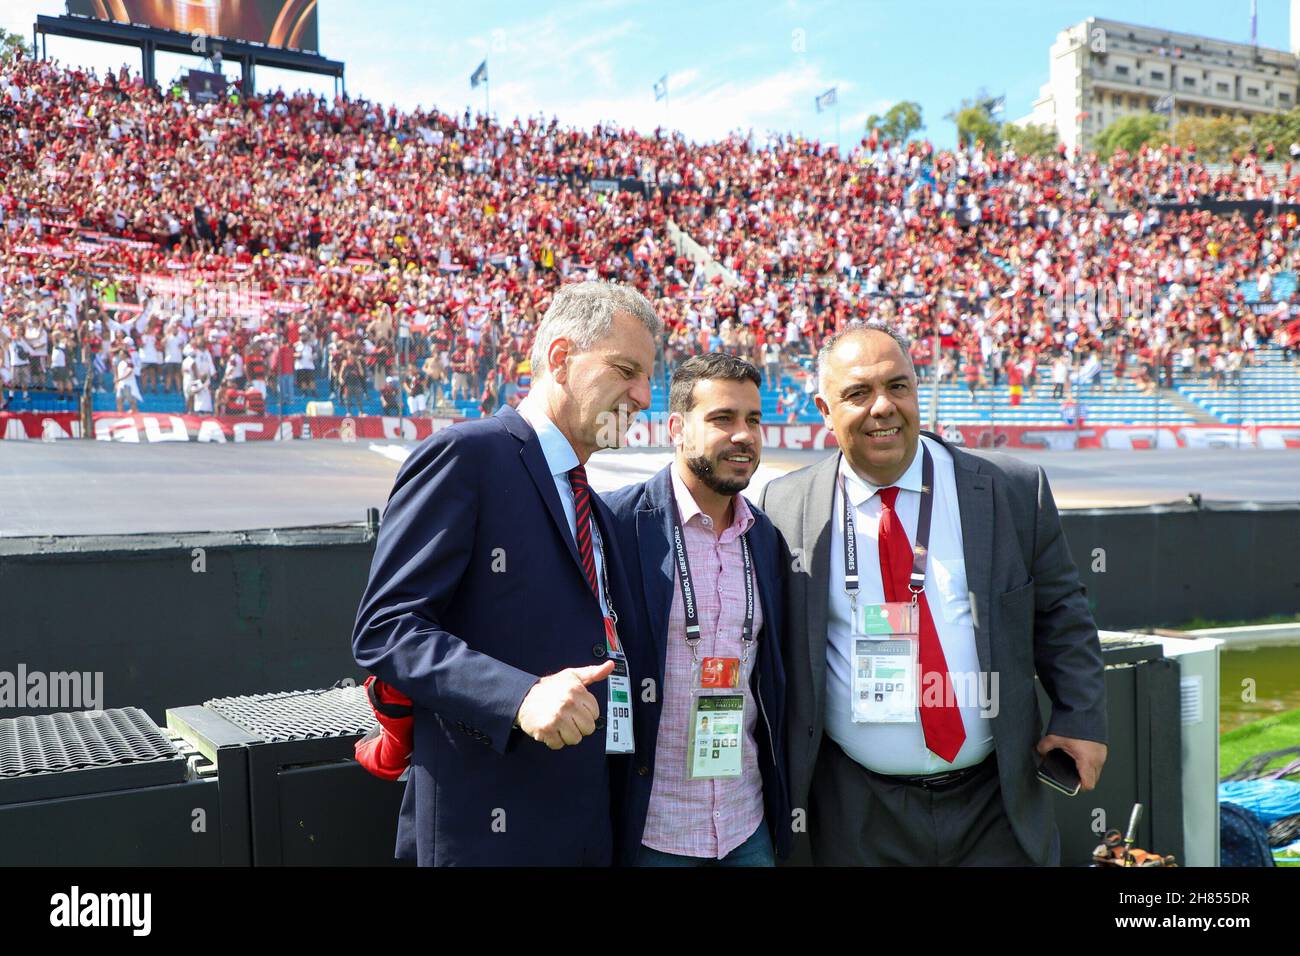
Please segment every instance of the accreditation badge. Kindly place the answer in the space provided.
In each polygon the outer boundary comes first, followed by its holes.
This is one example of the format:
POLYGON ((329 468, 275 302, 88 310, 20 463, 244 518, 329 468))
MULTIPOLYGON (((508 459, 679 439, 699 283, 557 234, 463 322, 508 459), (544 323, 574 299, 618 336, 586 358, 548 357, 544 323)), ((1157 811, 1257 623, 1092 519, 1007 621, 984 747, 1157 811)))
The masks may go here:
POLYGON ((742 753, 744 704, 744 695, 739 693, 695 693, 691 707, 687 779, 703 779, 737 777, 743 773, 742 753))
POLYGON ((852 721, 856 723, 911 723, 917 720, 919 673, 919 617, 916 607, 909 602, 863 605, 855 616, 852 639, 852 721))
POLYGON ((745 699, 742 683, 742 660, 732 657, 705 657, 695 667, 695 676, 690 715, 690 728, 686 766, 688 779, 708 779, 740 776, 743 772, 743 735, 745 699))
POLYGON ((631 683, 626 659, 621 650, 612 619, 605 617, 607 651, 615 666, 613 671, 606 680, 608 691, 606 714, 606 753, 626 754, 634 752, 633 728, 631 714, 631 683))

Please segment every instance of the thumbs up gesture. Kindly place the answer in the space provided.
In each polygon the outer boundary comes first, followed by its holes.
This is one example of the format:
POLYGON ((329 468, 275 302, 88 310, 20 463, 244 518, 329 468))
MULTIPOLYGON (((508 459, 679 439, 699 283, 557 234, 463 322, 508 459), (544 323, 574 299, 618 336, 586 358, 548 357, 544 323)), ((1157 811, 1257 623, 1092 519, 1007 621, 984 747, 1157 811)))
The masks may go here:
POLYGON ((529 736, 554 750, 580 743, 582 739, 595 731, 595 722, 599 715, 599 704, 587 687, 606 679, 615 668, 614 660, 608 660, 603 664, 567 669, 540 679, 530 690, 521 704, 516 719, 519 726, 529 736))

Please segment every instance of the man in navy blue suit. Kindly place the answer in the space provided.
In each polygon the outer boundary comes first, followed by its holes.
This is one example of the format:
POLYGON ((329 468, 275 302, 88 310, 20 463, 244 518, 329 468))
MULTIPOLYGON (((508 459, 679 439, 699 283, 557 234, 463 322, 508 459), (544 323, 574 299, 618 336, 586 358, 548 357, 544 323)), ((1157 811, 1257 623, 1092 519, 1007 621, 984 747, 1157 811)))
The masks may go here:
POLYGON ((634 715, 638 750, 617 790, 616 811, 620 861, 649 866, 770 866, 791 844, 791 821, 785 781, 784 685, 779 630, 782 622, 781 545, 770 520, 742 496, 759 463, 762 445, 760 375, 752 365, 729 354, 713 353, 691 357, 673 373, 668 431, 675 445, 675 461, 647 482, 605 496, 615 517, 619 546, 631 583, 637 627, 647 629, 628 651, 638 694, 634 715))
POLYGON ((609 768, 620 763, 606 756, 631 750, 630 687, 616 615, 633 604, 613 541, 612 517, 586 484, 585 463, 597 447, 620 441, 628 419, 648 407, 659 320, 644 296, 626 287, 590 281, 561 288, 538 328, 532 352, 534 384, 520 408, 441 430, 417 448, 399 471, 386 509, 352 638, 356 662, 414 702, 414 749, 399 820, 396 856, 426 865, 608 865, 613 858, 609 768))

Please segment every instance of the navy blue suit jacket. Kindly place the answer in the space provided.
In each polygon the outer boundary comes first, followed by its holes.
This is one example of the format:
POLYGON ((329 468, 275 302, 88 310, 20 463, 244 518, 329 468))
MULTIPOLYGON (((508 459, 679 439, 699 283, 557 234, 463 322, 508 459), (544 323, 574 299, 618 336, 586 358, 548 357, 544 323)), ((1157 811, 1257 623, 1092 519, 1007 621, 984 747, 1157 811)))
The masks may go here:
MULTIPOLYGON (((640 847, 653 784, 655 752, 664 689, 669 617, 678 573, 672 553, 672 497, 670 464, 649 480, 603 496, 613 514, 620 552, 632 590, 638 630, 634 641, 626 641, 634 692, 633 716, 636 753, 616 787, 616 835, 620 862, 632 863, 640 847), (655 702, 646 703, 640 690, 646 677, 655 679, 655 702)), ((756 520, 747 534, 753 558, 764 619, 751 686, 761 704, 756 733, 766 818, 778 856, 787 856, 792 841, 785 754, 785 677, 780 653, 783 616, 780 543, 772 523, 755 504, 749 506, 756 520)))
MULTIPOLYGON (((583 574, 558 494, 535 432, 517 412, 506 406, 496 417, 458 424, 436 433, 417 448, 399 470, 379 532, 369 578, 352 637, 356 662, 413 699, 414 751, 398 824, 397 856, 427 865, 610 865, 613 854, 609 783, 603 728, 607 691, 604 682, 590 687, 602 710, 598 731, 577 744, 553 751, 512 727, 520 703, 539 677, 567 668, 604 663, 606 647, 600 607, 583 574)), ((607 564, 615 608, 631 603, 618 555, 609 553, 607 564)), ((593 511, 604 542, 615 540, 608 508, 593 494, 593 511)))

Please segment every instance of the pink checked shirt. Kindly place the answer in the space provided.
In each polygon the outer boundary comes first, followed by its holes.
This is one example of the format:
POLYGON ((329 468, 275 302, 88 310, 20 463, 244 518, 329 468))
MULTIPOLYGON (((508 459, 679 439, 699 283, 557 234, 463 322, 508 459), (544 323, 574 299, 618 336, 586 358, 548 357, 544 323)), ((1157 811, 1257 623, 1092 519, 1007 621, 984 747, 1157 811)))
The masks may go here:
MULTIPOLYGON (((755 735, 759 720, 758 705, 750 686, 750 676, 756 664, 763 617, 755 580, 754 640, 740 679, 746 697, 743 750, 743 775, 732 778, 687 780, 686 764, 693 671, 691 650, 685 642, 684 610, 678 574, 674 573, 673 600, 669 617, 661 717, 658 730, 653 786, 642 841, 644 845, 662 852, 694 857, 721 859, 750 838, 764 819, 764 809, 755 735)), ((681 520, 701 628, 698 657, 744 657, 742 635, 746 602, 741 537, 755 521, 743 496, 736 495, 733 524, 717 536, 678 475, 675 463, 671 472, 681 520)))

